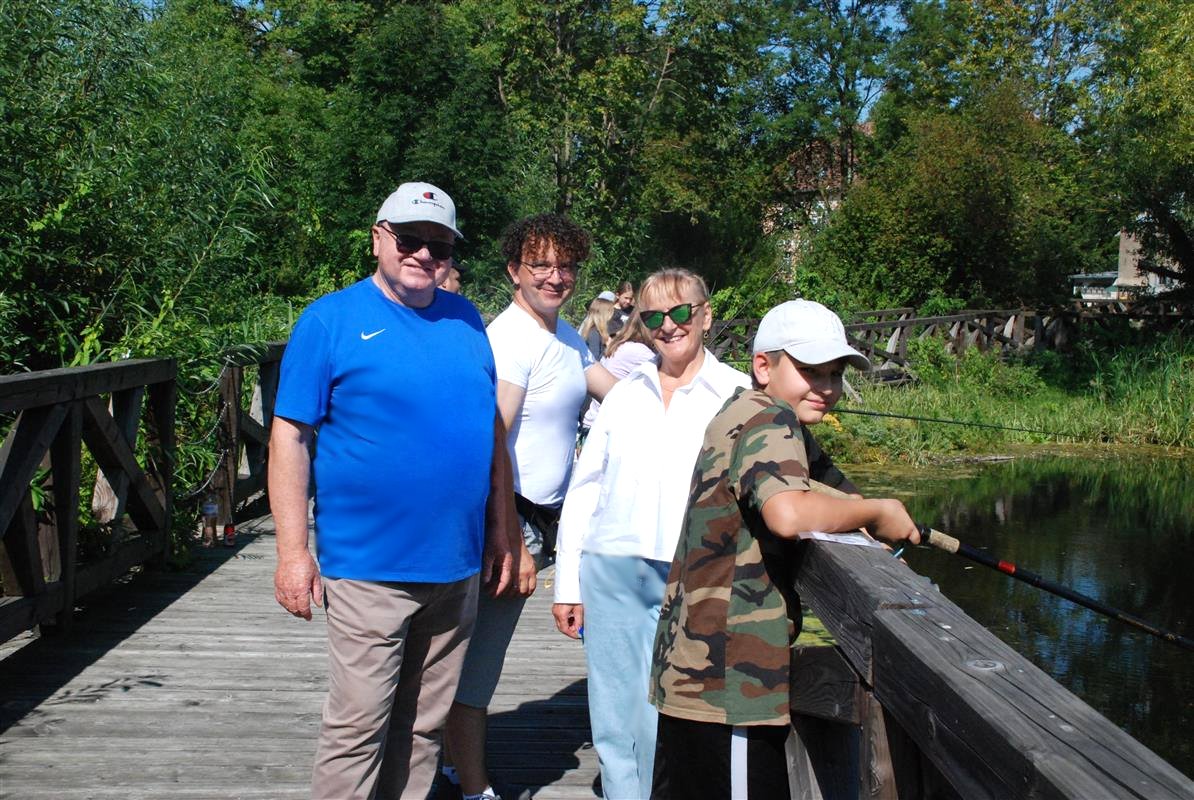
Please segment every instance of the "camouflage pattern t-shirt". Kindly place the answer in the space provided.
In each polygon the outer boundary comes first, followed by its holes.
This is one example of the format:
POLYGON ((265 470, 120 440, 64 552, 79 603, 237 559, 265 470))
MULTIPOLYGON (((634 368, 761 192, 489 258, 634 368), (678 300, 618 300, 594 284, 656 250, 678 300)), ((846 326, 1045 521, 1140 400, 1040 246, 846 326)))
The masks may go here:
POLYGON ((738 389, 709 424, 695 468, 682 536, 670 572, 653 650, 651 700, 664 714, 689 720, 734 725, 784 725, 789 723, 789 669, 791 648, 800 629, 800 604, 792 585, 796 542, 771 535, 760 514, 765 501, 780 493, 810 489, 809 477, 850 492, 854 489, 823 452, 789 405, 754 389, 738 389))

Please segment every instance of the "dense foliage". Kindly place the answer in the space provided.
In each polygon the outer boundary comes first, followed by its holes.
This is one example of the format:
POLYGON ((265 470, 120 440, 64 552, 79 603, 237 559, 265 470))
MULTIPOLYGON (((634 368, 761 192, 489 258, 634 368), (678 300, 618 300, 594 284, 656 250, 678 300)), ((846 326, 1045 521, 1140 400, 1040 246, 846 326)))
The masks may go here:
MULTIPOLYGON (((0 373, 162 355, 180 359, 179 510, 214 467, 218 355, 234 344, 281 339, 308 301, 369 274, 369 223, 381 199, 402 180, 432 180, 458 199, 466 292, 486 314, 498 311, 510 296, 496 241, 508 221, 545 210, 565 211, 594 231, 594 248, 568 313, 577 318, 595 293, 669 264, 690 267, 708 278, 719 317, 754 316, 798 292, 844 310, 902 304, 936 312, 974 304, 1044 304, 1065 297, 1068 273, 1114 268, 1117 230, 1131 227, 1146 243, 1146 264, 1187 291, 1194 257, 1191 185, 1194 180, 1194 4, 1145 0, 837 0, 450 0, 0 0, 0 373)), ((1014 399, 1032 393, 1039 412, 1082 422, 1083 436, 1190 446, 1190 345, 1177 339, 1160 350, 1095 347, 1060 371, 1040 363, 1008 366, 974 357, 952 366, 922 352, 923 386, 901 396, 868 393, 870 407, 1004 420, 1014 399), (997 409, 956 406, 982 386, 1008 387, 997 409)), ((965 429, 902 428, 854 418, 839 437, 842 453, 911 455, 994 442, 965 429)), ((1032 417, 1023 426, 1050 427, 1050 419, 1032 417)))
POLYGON ((1194 448, 1194 339, 1178 330, 1161 336, 1118 326, 1102 335, 1092 329, 1071 353, 1043 351, 1009 361, 971 347, 960 359, 946 353, 936 341, 915 342, 909 352, 918 379, 913 386, 859 385, 862 402, 842 401, 839 413, 818 428, 817 435, 838 458, 853 462, 899 461, 918 462, 965 452, 1001 451, 1014 444, 1095 444, 1109 443, 1194 448), (979 424, 959 425, 850 414, 849 409, 979 424))
POLYGON ((495 239, 511 218, 547 209, 566 211, 595 231, 595 251, 578 289, 578 299, 668 263, 691 266, 711 280, 722 313, 750 314, 798 290, 839 307, 1040 303, 1064 296, 1066 274, 1113 266, 1116 230, 1127 225, 1143 234, 1152 267, 1184 281, 1194 256, 1189 198, 1194 165, 1193 12, 1188 4, 1078 0, 993 4, 971 0, 843 0, 839 3, 655 0, 384 2, 380 0, 162 0, 6 0, 0 4, 0 360, 8 371, 157 353, 198 355, 237 341, 283 336, 295 312, 311 298, 368 273, 367 225, 380 199, 401 179, 431 179, 459 198, 468 294, 489 312, 507 296, 495 239))

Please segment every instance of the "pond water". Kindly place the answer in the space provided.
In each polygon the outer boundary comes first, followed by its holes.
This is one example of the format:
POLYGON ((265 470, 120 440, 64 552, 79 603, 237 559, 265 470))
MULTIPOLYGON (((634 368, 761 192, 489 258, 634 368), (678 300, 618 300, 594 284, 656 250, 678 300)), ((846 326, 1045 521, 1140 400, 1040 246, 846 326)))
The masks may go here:
MULTIPOLYGON (((905 502, 915 519, 1025 568, 1175 633, 1194 638, 1194 459, 1161 452, 1105 448, 1049 454, 1029 453, 1004 462, 960 465, 946 470, 855 468, 846 470, 868 496, 896 496, 905 502)), ((1188 776, 1194 776, 1194 653, 960 557, 918 547, 904 556, 910 567, 933 580, 945 594, 985 627, 1188 776)))

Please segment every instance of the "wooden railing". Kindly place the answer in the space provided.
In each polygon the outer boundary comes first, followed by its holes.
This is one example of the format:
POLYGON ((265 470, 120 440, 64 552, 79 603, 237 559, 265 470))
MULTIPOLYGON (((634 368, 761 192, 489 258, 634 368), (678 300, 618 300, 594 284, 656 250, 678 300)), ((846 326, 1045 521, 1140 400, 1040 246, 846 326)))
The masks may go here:
POLYGON ((1194 797, 1194 783, 995 637, 888 552, 879 549, 813 541, 805 544, 795 581, 798 592, 834 636, 837 646, 796 648, 793 658, 793 725, 798 739, 797 756, 790 765, 797 785, 806 786, 800 800, 851 798, 954 798, 1002 800, 1037 798, 1171 800, 1194 797))
POLYGON ((235 522, 250 512, 251 505, 262 496, 266 488, 269 430, 272 422, 282 355, 285 349, 285 341, 256 346, 245 346, 225 353, 225 365, 219 380, 220 417, 218 424, 219 461, 210 485, 219 501, 221 523, 235 522), (251 382, 246 392, 246 374, 251 382))
POLYGON ((129 567, 163 556, 168 545, 172 508, 170 488, 174 462, 175 364, 174 360, 142 360, 0 377, 0 413, 11 423, 0 453, 0 584, 0 642, 37 624, 68 624, 76 600, 128 571, 129 567), (102 477, 102 485, 120 511, 98 552, 79 562, 79 513, 84 447, 102 477), (124 529, 125 511, 132 530, 124 529))
MULTIPOLYGON (((932 317, 911 317, 912 309, 903 308, 860 312, 845 327, 848 341, 872 362, 871 378, 888 378, 903 375, 907 365, 909 343, 915 339, 938 338, 949 352, 959 355, 972 346, 987 350, 1019 349, 1053 345, 1065 323, 1062 317, 1041 317, 1036 312, 1019 310, 977 310, 932 317)), ((713 325, 710 349, 722 360, 741 365, 749 361, 751 343, 759 320, 735 319, 713 325)))
MULTIPOLYGON (((908 377, 908 352, 910 341, 939 339, 948 353, 960 355, 970 348, 1001 352, 1034 349, 1066 348, 1078 336, 1081 326, 1089 322, 1108 323, 1114 316, 1165 322, 1191 318, 1190 306, 1172 301, 1144 300, 1132 303, 1121 301, 1094 302, 1078 301, 1067 306, 1047 311, 1019 309, 971 310, 930 317, 914 317, 912 308, 885 309, 856 312, 844 326, 850 344, 868 357, 873 365, 867 376, 877 380, 900 380, 908 377)), ((744 367, 749 361, 751 344, 759 321, 752 319, 735 319, 714 323, 709 347, 719 359, 744 367)))

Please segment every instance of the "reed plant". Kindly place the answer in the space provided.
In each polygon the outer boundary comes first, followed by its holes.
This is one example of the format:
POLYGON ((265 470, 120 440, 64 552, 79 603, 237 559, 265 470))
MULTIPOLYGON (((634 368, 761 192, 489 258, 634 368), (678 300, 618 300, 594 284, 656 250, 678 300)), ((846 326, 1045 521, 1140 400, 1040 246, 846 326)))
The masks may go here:
POLYGON ((1181 329, 1161 334, 1137 332, 1126 338, 1091 337, 1066 354, 1049 352, 1009 359, 971 349, 959 358, 945 353, 938 342, 919 342, 909 355, 916 381, 900 386, 860 385, 861 403, 842 401, 841 411, 854 409, 975 424, 951 424, 860 416, 847 413, 833 414, 817 432, 837 458, 854 462, 906 461, 916 463, 944 456, 987 453, 1011 444, 1056 443, 1104 443, 1194 448, 1194 341, 1181 329))

